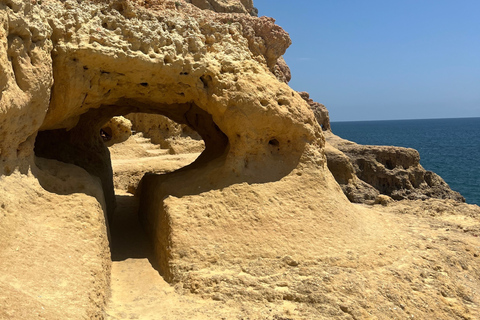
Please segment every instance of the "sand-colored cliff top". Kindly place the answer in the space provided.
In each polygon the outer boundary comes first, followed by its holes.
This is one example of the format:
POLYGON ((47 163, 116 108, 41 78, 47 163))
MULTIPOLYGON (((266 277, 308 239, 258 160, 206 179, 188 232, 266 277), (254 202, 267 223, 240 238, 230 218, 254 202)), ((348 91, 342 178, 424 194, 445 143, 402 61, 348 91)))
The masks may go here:
MULTIPOLYGON (((310 106, 311 102, 288 86, 289 72, 280 58, 291 43, 288 34, 269 17, 255 17, 251 1, 108 1, 0 0, 0 319, 209 319, 477 319, 480 313, 479 208, 452 200, 392 201, 384 196, 377 199, 385 205, 352 204, 343 192, 364 186, 355 167, 358 155, 326 143, 324 132, 310 106), (206 147, 200 155, 173 155, 154 150, 147 138, 137 134, 108 149, 99 130, 113 117, 133 113, 162 115, 199 133, 206 147), (331 163, 337 164, 341 174, 333 177, 331 163), (340 187, 339 176, 347 180, 340 187)), ((404 171, 426 176, 414 163, 404 171)), ((318 106, 317 117, 327 117, 324 108, 318 106)), ((389 167, 378 160, 374 168, 389 167)), ((366 149, 375 155, 381 151, 366 149)))

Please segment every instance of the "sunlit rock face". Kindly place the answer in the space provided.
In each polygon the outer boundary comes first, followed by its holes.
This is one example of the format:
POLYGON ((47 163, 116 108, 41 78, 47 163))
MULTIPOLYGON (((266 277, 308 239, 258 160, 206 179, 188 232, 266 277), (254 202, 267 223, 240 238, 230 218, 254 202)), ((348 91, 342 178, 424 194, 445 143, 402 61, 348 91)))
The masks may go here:
POLYGON ((464 197, 457 192, 452 190, 442 178, 433 172, 425 170, 421 165, 418 151, 408 148, 389 146, 382 146, 360 145, 337 136, 328 130, 325 134, 327 141, 326 151, 329 168, 342 188, 345 194, 352 202, 361 203, 372 203, 380 193, 396 200, 424 200, 429 198, 446 199, 451 199, 461 202, 465 202, 464 197))
MULTIPOLYGON (((478 268, 474 268, 478 245, 474 236, 478 209, 452 202, 393 203, 361 179, 378 177, 359 171, 360 157, 333 141, 326 145, 324 135, 330 135, 327 109, 287 86, 291 73, 281 57, 291 42, 287 33, 267 17, 257 18, 251 1, 224 1, 114 0, 110 1, 0 0, 0 297, 0 319, 28 319, 35 315, 45 319, 104 319, 110 280, 109 221, 115 220, 116 203, 110 154, 105 137, 128 138, 130 123, 113 117, 139 113, 151 120, 160 115, 200 135, 205 148, 192 164, 165 174, 146 174, 133 189, 141 206, 138 215, 154 248, 156 270, 181 294, 199 294, 192 299, 228 300, 242 318, 298 318, 311 319, 332 318, 405 317, 447 319, 454 313, 465 319, 475 314, 479 300, 471 288, 478 288, 478 268), (384 211, 351 204, 341 189, 355 197, 374 200, 386 206, 384 211), (432 208, 445 220, 428 220, 425 207, 432 208), (447 234, 448 229, 468 231, 447 234), (439 292, 450 300, 438 300, 439 292), (404 214, 413 208, 414 215, 404 214)), ((400 168, 403 162, 390 162, 391 148, 371 168, 400 168)), ((365 148, 369 158, 383 150, 365 148)))
MULTIPOLYGON (((2 101, 5 111, 2 115, 2 170, 7 173, 19 166, 31 164, 36 132, 42 132, 37 139, 37 155, 76 164, 102 179, 108 207, 113 207, 108 154, 98 134, 100 127, 113 116, 137 112, 162 114, 181 124, 187 124, 200 134, 205 142, 206 150, 200 160, 224 155, 226 170, 241 176, 256 176, 253 168, 267 167, 272 175, 284 176, 295 167, 309 145, 322 148, 323 138, 307 106, 293 90, 278 81, 274 75, 276 63, 291 42, 288 35, 269 18, 256 18, 241 14, 216 14, 208 10, 200 10, 185 3, 180 6, 170 1, 158 1, 148 10, 127 1, 116 1, 94 4, 88 3, 46 1, 38 4, 5 3, 4 20, 12 21, 4 33, 9 48, 5 53, 6 76, 2 101), (266 157, 282 165, 264 166, 266 157), (18 123, 8 122, 14 112, 18 123)), ((321 155, 317 161, 325 162, 321 155)))
POLYGON ((190 3, 196 6, 201 9, 211 10, 216 12, 225 13, 240 13, 249 14, 253 16, 257 16, 258 11, 253 5, 253 0, 187 0, 186 2, 190 3))
MULTIPOLYGON (((0 1, 0 66, 2 73, 0 80, 0 183, 4 191, 2 207, 19 210, 26 216, 37 201, 14 202, 16 192, 27 194, 37 193, 39 199, 47 199, 53 203, 68 202, 69 206, 53 206, 49 212, 55 213, 56 225, 61 228, 63 216, 87 211, 103 213, 90 221, 90 232, 72 231, 72 245, 46 252, 44 258, 61 253, 67 256, 77 249, 92 263, 73 262, 71 266, 80 270, 65 287, 65 292, 88 280, 80 274, 91 274, 96 284, 89 289, 82 289, 77 303, 70 303, 72 317, 78 311, 79 317, 98 317, 102 308, 108 283, 108 250, 106 242, 108 232, 103 214, 112 220, 115 204, 110 156, 99 130, 113 117, 136 112, 162 115, 197 132, 204 141, 205 150, 193 164, 177 173, 165 176, 149 176, 141 183, 142 218, 154 243, 167 278, 179 270, 171 268, 173 255, 161 255, 170 244, 160 241, 164 233, 158 226, 158 221, 170 215, 162 200, 171 195, 196 194, 238 183, 263 183, 277 181, 289 175, 300 177, 296 172, 310 168, 340 194, 327 169, 323 151, 324 139, 321 130, 308 106, 298 94, 275 76, 277 61, 291 43, 288 34, 275 24, 273 19, 251 17, 254 11, 251 1, 242 1, 239 6, 233 2, 219 9, 214 2, 208 2, 216 11, 241 12, 237 14, 220 14, 198 8, 185 2, 180 5, 173 1, 138 2, 132 1, 0 1), (31 182, 22 184, 26 190, 11 187, 16 178, 31 182), (78 248, 82 236, 96 248, 78 248)), ((34 229, 35 225, 29 225, 21 232, 14 229, 4 235, 8 247, 23 240, 26 247, 35 245, 23 234, 34 229)), ((14 269, 5 268, 5 273, 21 278, 14 269)), ((48 262, 38 268, 51 269, 48 262)), ((4 226, 13 225, 16 220, 9 220, 4 226)), ((55 228, 56 235, 63 234, 55 228)))

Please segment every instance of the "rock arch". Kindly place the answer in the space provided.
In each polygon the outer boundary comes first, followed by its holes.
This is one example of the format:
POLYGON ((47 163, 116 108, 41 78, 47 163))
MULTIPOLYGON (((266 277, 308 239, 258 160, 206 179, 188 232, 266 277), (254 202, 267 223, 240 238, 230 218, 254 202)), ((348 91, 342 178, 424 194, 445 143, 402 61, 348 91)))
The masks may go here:
MULTIPOLYGON (((141 192, 145 223, 155 243, 163 273, 170 281, 177 281, 183 269, 179 251, 169 251, 172 238, 166 233, 158 233, 158 228, 169 231, 162 224, 170 213, 163 200, 207 194, 213 190, 211 196, 221 198, 224 191, 238 184, 236 194, 245 194, 245 204, 256 199, 250 187, 260 183, 276 182, 287 177, 291 194, 276 186, 284 198, 296 198, 304 191, 299 190, 297 180, 310 178, 309 183, 322 186, 321 190, 308 189, 316 196, 332 186, 335 194, 341 194, 326 166, 323 135, 308 106, 298 94, 275 77, 275 64, 290 43, 289 36, 270 19, 231 14, 215 14, 187 5, 177 9, 172 1, 163 1, 157 11, 134 7, 129 1, 90 2, 64 1, 45 1, 40 4, 16 0, 0 1, 0 36, 8 50, 0 50, 0 67, 5 77, 0 79, 0 157, 1 183, 7 195, 19 193, 9 181, 21 180, 28 191, 19 213, 35 209, 36 202, 28 203, 35 195, 60 227, 67 220, 70 229, 54 228, 52 239, 59 239, 67 232, 75 240, 71 247, 61 248, 66 256, 76 249, 96 262, 78 267, 78 280, 71 278, 68 283, 86 283, 82 275, 91 275, 96 286, 78 299, 78 305, 89 305, 87 318, 94 318, 104 303, 109 264, 102 216, 93 214, 101 213, 102 207, 111 215, 114 202, 109 155, 98 134, 101 125, 112 116, 138 112, 162 114, 177 122, 188 124, 201 134, 206 144, 205 152, 189 167, 166 176, 147 176, 142 183, 141 192), (34 154, 76 164, 98 179, 92 179, 82 170, 85 180, 64 191, 39 184, 42 169, 34 154), (66 200, 66 204, 57 208, 49 206, 48 201, 59 203, 66 200), (99 203, 92 205, 94 198, 82 199, 82 193, 93 195, 99 203)), ((240 215, 250 215, 244 207, 236 206, 240 215)), ((4 206, 9 206, 16 201, 12 195, 4 206)), ((188 242, 177 248, 195 248, 188 242)), ((228 203, 220 202, 220 208, 229 208, 228 203)), ((48 288, 49 294, 55 295, 56 288, 48 288)), ((6 273, 19 275, 15 268, 6 273)), ((47 270, 54 265, 47 263, 43 268, 47 270)), ((279 200, 272 205, 281 206, 279 200)))
MULTIPOLYGON (((170 195, 180 197, 224 188, 236 183, 260 183, 278 181, 300 167, 310 167, 327 173, 325 156, 323 152, 324 138, 308 106, 296 92, 275 77, 275 64, 290 43, 289 35, 274 24, 273 19, 225 14, 217 15, 202 11, 190 6, 178 10, 150 11, 133 7, 130 2, 118 1, 102 4, 82 3, 80 10, 72 0, 62 4, 55 2, 49 3, 45 12, 31 5, 32 12, 44 15, 51 31, 45 35, 46 53, 51 53, 51 64, 45 77, 53 76, 49 106, 36 111, 45 118, 39 122, 32 136, 36 138, 36 155, 75 164, 100 179, 106 203, 107 215, 111 217, 115 204, 111 166, 108 152, 98 134, 101 126, 111 117, 136 112, 161 114, 179 123, 189 125, 201 135, 207 148, 193 164, 177 172, 162 176, 149 175, 144 178, 141 185, 143 219, 154 242, 159 243, 158 255, 163 257, 163 273, 171 280, 175 277, 169 268, 168 243, 162 240, 158 232, 164 212, 162 199, 170 195)), ((30 138, 26 153, 27 165, 33 165, 33 142, 30 138)), ((22 67, 28 69, 35 65, 34 61, 22 67)))
MULTIPOLYGON (((25 318, 40 311, 44 319, 104 319, 111 265, 104 216, 109 189, 109 160, 98 133, 100 123, 111 116, 136 111, 159 113, 195 127, 212 142, 204 155, 189 167, 163 176, 145 176, 140 190, 144 212, 143 218, 155 243, 162 274, 170 281, 183 283, 176 288, 218 300, 231 299, 242 302, 242 311, 251 306, 263 315, 279 318, 286 314, 271 312, 285 307, 279 301, 302 303, 300 318, 363 316, 396 317, 401 312, 407 316, 443 318, 476 314, 477 299, 472 288, 478 288, 478 270, 473 267, 477 259, 474 221, 479 209, 444 201, 396 204, 382 211, 349 204, 326 166, 323 134, 306 102, 282 81, 288 81, 288 71, 276 63, 290 42, 287 34, 274 24, 273 19, 202 11, 183 1, 181 6, 170 0, 148 0, 149 11, 142 7, 143 0, 40 1, 0 0, 0 271, 0 290, 7 305, 0 312, 8 317, 25 318), (34 157, 35 139, 38 153, 51 153, 51 157, 71 161, 87 168, 34 157), (353 287, 378 287, 379 281, 388 284, 383 291, 349 290, 353 287), (444 230, 447 212, 460 217, 444 230), (424 259, 426 239, 435 244, 424 259), (438 300, 445 287, 450 301, 438 300), (429 308, 425 301, 439 302, 439 308, 429 308), (52 183, 41 185, 42 175, 52 183), (433 275, 426 285, 424 275, 433 275), (452 264, 451 251, 457 254, 452 264)), ((337 140, 340 151, 330 152, 343 183, 354 179, 356 153, 348 154, 350 143, 337 140)), ((438 178, 429 174, 424 177, 429 186, 438 178)), ((240 312, 239 316, 254 318, 254 314, 240 312)), ((380 158, 375 164, 386 169, 380 158)), ((325 135, 331 134, 324 122, 325 135)), ((378 148, 369 155, 379 156, 378 148)), ((336 139, 331 136, 332 150, 336 139)))

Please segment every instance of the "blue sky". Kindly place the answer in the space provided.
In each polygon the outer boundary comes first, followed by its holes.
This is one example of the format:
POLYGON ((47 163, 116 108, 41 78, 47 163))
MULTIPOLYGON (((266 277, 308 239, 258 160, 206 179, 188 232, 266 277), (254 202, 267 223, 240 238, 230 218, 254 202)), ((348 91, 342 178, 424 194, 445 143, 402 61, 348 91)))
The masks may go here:
POLYGON ((333 121, 445 118, 468 117, 480 117, 480 0, 376 0, 310 0, 253 0, 259 11, 259 16, 270 16, 290 34, 293 43, 284 56, 292 72, 291 88, 300 91, 308 91, 314 100, 326 105, 333 121))

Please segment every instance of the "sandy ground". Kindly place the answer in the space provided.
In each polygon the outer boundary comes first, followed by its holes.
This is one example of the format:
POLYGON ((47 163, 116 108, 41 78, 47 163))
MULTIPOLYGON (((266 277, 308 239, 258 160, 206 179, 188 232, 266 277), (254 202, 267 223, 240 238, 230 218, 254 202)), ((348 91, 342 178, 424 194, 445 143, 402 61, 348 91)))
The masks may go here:
POLYGON ((172 286, 166 282, 154 267, 153 250, 137 218, 138 200, 130 194, 117 190, 117 199, 118 205, 114 222, 112 228, 112 259, 111 284, 111 297, 106 310, 106 320, 132 319, 153 320, 167 319, 172 320, 199 319, 263 319, 288 320, 289 318, 277 316, 279 309, 284 313, 291 313, 295 308, 294 303, 287 301, 276 303, 248 303, 236 301, 216 301, 209 299, 203 299, 197 295, 185 293, 179 286, 172 286))
POLYGON ((291 318, 279 316, 279 314, 291 314, 295 308, 295 304, 290 301, 270 302, 265 301, 259 302, 231 300, 225 300, 219 301, 183 290, 182 284, 171 285, 165 281, 156 268, 152 246, 138 219, 138 199, 128 192, 134 191, 139 181, 145 172, 163 173, 172 171, 191 163, 199 154, 195 153, 172 155, 160 151, 148 154, 145 151, 154 150, 159 146, 152 145, 144 139, 133 136, 128 141, 111 147, 112 164, 116 189, 117 207, 111 229, 111 249, 112 259, 111 282, 111 296, 106 307, 106 320, 129 319, 155 320, 162 319, 177 320, 192 319, 260 319, 287 320, 291 318), (139 152, 146 155, 142 158, 135 158, 139 152))
MULTIPOLYGON (((165 282, 153 265, 152 248, 144 232, 137 219, 138 203, 137 199, 131 195, 120 191, 117 195, 118 206, 112 231, 112 249, 111 300, 107 308, 108 319, 203 319, 217 316, 220 310, 225 309, 221 302, 207 301, 201 301, 177 294, 174 287, 165 282)), ((230 313, 226 310, 226 314, 230 313)))
MULTIPOLYGON (((310 227, 305 221, 315 222, 321 215, 321 207, 313 208, 312 217, 300 198, 295 203, 298 208, 297 219, 304 215, 305 222, 286 219, 273 224, 282 229, 286 239, 295 239, 300 248, 295 259, 282 256, 247 258, 246 253, 238 252, 238 259, 230 263, 226 259, 213 262, 196 261, 207 266, 189 274, 191 280, 172 285, 164 281, 155 265, 152 246, 138 220, 138 200, 123 187, 117 190, 117 210, 112 226, 112 249, 111 296, 106 311, 106 319, 242 319, 283 320, 318 319, 480 319, 480 296, 479 292, 480 264, 480 207, 450 201, 437 200, 396 202, 387 206, 356 205, 352 207, 360 227, 357 231, 345 229, 338 215, 317 225, 327 228, 322 231, 310 227), (301 238, 295 231, 301 229, 301 238)), ((195 159, 195 155, 173 155, 161 154, 142 159, 128 161, 128 150, 120 151, 121 159, 111 158, 119 186, 135 185, 145 170, 164 172, 182 167, 195 159)), ((267 223, 252 241, 267 246, 274 240, 267 223)), ((281 190, 272 189, 256 193, 260 203, 262 192, 273 199, 281 190)), ((196 226, 186 226, 178 229, 193 239, 196 226)), ((230 237, 232 230, 224 230, 218 237, 230 237)), ((305 192, 299 185, 299 195, 305 192)), ((285 241, 286 247, 294 244, 285 241)))

